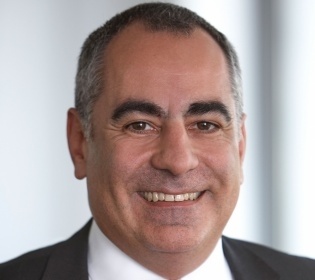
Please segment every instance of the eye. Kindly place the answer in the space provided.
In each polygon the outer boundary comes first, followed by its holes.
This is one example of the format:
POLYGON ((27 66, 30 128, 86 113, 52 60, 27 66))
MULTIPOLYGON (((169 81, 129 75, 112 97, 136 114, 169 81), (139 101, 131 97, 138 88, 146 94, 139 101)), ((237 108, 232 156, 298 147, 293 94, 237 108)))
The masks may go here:
POLYGON ((128 124, 125 128, 130 131, 137 133, 146 133, 155 131, 156 129, 151 126, 151 125, 146 122, 140 121, 136 122, 134 122, 130 124, 128 124))
POLYGON ((205 121, 200 121, 202 122, 198 122, 193 125, 192 125, 191 129, 194 129, 206 132, 213 132, 217 130, 219 128, 218 125, 215 124, 211 122, 205 121))
POLYGON ((208 122, 198 122, 196 125, 198 129, 203 130, 208 130, 214 127, 214 125, 212 123, 208 122))

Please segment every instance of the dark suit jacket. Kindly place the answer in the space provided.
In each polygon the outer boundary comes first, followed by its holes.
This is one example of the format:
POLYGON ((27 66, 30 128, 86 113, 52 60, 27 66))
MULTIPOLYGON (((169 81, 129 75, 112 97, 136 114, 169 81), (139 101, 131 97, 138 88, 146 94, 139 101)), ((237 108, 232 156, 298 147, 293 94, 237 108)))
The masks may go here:
MULTIPOLYGON (((70 239, 52 246, 37 250, 26 254, 8 262, 0 264, 0 280, 88 280, 87 258, 88 237, 91 221, 73 236, 70 239)), ((292 256, 258 245, 225 237, 223 237, 223 250, 235 280, 315 280, 315 261, 310 259, 292 256)))

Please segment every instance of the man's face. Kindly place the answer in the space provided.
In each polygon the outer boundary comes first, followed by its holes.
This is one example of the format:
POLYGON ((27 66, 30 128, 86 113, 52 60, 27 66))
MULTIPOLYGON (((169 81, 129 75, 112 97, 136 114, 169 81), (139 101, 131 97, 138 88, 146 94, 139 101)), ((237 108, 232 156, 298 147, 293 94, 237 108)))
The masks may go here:
POLYGON ((196 29, 190 37, 178 36, 164 32, 149 33, 139 24, 133 24, 112 40, 105 53, 104 90, 95 105, 92 117, 93 127, 93 138, 83 144, 84 155, 79 164, 75 162, 78 178, 87 177, 89 200, 92 213, 101 230, 119 247, 128 254, 133 256, 137 252, 167 252, 178 253, 190 251, 211 250, 221 234, 236 204, 242 179, 242 163, 245 146, 245 136, 243 120, 236 120, 235 105, 233 101, 226 62, 222 51, 212 38, 200 29, 196 29))

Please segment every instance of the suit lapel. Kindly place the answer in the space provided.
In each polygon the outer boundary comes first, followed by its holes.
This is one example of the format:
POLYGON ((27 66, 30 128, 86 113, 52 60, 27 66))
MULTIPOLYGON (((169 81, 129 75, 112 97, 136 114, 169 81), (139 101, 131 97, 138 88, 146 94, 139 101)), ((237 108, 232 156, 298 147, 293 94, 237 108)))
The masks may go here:
POLYGON ((71 279, 82 280, 88 280, 87 256, 88 240, 88 236, 92 220, 90 220, 83 228, 68 240, 60 244, 52 253, 48 261, 42 280, 67 280, 71 279))
MULTIPOLYGON (((92 220, 90 220, 83 228, 68 240, 60 244, 54 250, 49 258, 42 280, 67 280, 71 279, 82 280, 88 280, 87 254, 88 246, 88 237, 92 220)), ((260 257, 236 240, 230 239, 226 237, 222 237, 223 247, 224 254, 235 280, 280 280, 279 275, 267 264, 260 257)))
POLYGON ((226 237, 222 237, 224 254, 226 258, 232 273, 235 280, 253 280, 251 279, 260 280, 279 280, 280 278, 278 274, 267 264, 258 256, 253 252, 244 246, 236 240, 230 239, 226 237))

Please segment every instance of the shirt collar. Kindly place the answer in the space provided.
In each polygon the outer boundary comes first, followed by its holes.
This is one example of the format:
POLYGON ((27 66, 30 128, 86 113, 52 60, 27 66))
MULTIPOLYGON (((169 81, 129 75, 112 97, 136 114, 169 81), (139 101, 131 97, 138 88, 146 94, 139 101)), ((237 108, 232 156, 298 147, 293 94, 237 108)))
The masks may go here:
MULTIPOLYGON (((101 231, 94 220, 93 221, 89 235, 88 248, 88 264, 89 280, 102 280, 106 274, 106 279, 111 279, 130 280, 132 275, 132 279, 145 280, 162 280, 163 278, 142 266, 123 252, 106 237, 101 231)), ((222 246, 222 240, 220 239, 217 244, 211 255, 206 259, 204 263, 191 273, 182 278, 182 280, 190 280, 217 279, 232 280, 233 278, 228 265, 224 257, 222 246)))

